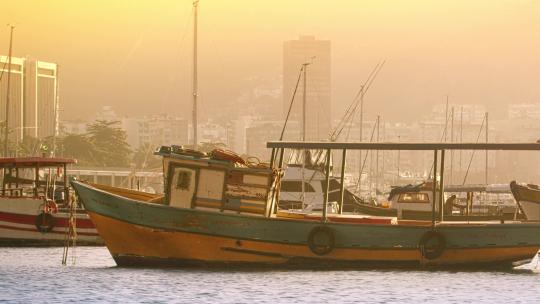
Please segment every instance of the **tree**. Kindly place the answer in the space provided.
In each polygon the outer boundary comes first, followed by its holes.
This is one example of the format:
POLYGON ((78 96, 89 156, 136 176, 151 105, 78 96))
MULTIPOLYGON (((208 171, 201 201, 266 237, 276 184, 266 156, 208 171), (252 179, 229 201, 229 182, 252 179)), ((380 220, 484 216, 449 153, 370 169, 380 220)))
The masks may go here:
POLYGON ((57 155, 61 155, 65 157, 73 158, 77 159, 79 165, 88 165, 86 166, 98 165, 98 153, 95 148, 94 144, 89 140, 86 134, 68 134, 61 138, 57 141, 58 149, 61 152, 57 155))
POLYGON ((103 166, 120 166, 127 167, 130 163, 130 155, 132 152, 128 143, 127 142, 127 134, 122 128, 118 126, 121 122, 117 121, 112 121, 98 120, 93 123, 87 125, 87 136, 88 140, 94 147, 96 154, 95 156, 97 164, 103 166))

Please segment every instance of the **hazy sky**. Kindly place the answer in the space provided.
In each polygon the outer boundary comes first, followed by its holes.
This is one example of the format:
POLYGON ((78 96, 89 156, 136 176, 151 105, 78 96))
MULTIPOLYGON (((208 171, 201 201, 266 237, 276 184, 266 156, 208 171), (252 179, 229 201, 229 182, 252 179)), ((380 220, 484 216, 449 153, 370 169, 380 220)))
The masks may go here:
MULTIPOLYGON (((368 116, 380 113, 384 118, 409 121, 423 115, 433 104, 443 102, 447 93, 453 103, 483 103, 495 117, 502 117, 508 103, 540 102, 540 1, 508 0, 394 1, 332 0, 259 0, 255 1, 201 0, 199 12, 199 49, 201 106, 217 106, 225 100, 237 97, 248 79, 255 77, 277 78, 281 74, 282 42, 306 34, 332 41, 333 87, 333 117, 339 116, 371 69, 380 60, 386 58, 387 62, 366 99, 368 116)), ((3 0, 0 11, 0 53, 7 54, 9 33, 6 23, 15 23, 14 56, 28 56, 61 64, 60 87, 63 116, 86 117, 103 105, 113 105, 118 112, 135 115, 174 112, 189 117, 191 78, 191 0, 3 0)))

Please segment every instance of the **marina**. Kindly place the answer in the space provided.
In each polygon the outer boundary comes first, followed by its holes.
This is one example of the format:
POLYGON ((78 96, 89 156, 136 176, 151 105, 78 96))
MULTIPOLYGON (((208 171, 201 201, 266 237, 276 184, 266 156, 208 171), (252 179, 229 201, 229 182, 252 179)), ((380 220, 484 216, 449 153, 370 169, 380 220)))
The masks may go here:
POLYGON ((7 1, 0 12, 0 61, 0 303, 491 303, 537 303, 540 297, 540 92, 537 88, 540 50, 537 13, 540 3, 533 1, 337 1, 151 1, 7 1))

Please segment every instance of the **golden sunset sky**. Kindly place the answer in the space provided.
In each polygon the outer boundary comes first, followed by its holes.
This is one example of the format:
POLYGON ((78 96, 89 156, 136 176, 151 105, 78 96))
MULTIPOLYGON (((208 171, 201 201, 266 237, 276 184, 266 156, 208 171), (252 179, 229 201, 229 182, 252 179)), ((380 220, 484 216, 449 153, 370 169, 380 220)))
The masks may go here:
MULTIPOLYGON (((333 116, 338 117, 375 64, 382 59, 388 60, 366 100, 367 117, 379 114, 388 119, 411 121, 421 116, 434 104, 443 102, 448 93, 451 102, 485 104, 495 117, 503 117, 509 103, 540 102, 540 1, 508 0, 454 0, 450 1, 418 0, 329 1, 315 0, 256 0, 249 1, 201 0, 199 12, 199 50, 201 107, 219 106, 225 100, 234 100, 254 76, 277 80, 282 71, 282 43, 304 34, 332 41, 333 116)), ((183 115, 191 105, 191 0, 3 0, 0 12, 0 54, 7 54, 9 31, 7 23, 15 23, 14 56, 29 56, 60 64, 60 90, 63 115, 85 118, 103 105, 112 105, 120 113, 136 115, 169 112, 183 115)))

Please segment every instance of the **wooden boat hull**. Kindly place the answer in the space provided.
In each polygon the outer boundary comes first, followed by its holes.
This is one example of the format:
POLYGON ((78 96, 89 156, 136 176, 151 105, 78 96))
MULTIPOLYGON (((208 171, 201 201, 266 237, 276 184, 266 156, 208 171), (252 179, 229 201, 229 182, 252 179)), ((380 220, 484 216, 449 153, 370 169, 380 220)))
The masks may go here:
MULTIPOLYGON (((46 232, 40 232, 36 226, 36 221, 41 209, 40 207, 43 203, 42 199, 18 197, 0 197, 0 246, 61 246, 65 245, 66 232, 69 221, 69 214, 64 212, 53 213, 54 225, 50 231, 46 232)), ((99 236, 97 230, 87 214, 76 214, 77 238, 77 245, 103 245, 103 242, 99 236)))
POLYGON ((165 205, 147 203, 115 195, 79 182, 72 183, 118 266, 149 266, 211 264, 227 265, 296 266, 313 268, 322 266, 345 267, 372 265, 391 267, 398 266, 433 266, 437 267, 460 266, 508 266, 513 262, 532 258, 540 248, 540 224, 505 224, 441 225, 435 229, 445 237, 445 249, 439 257, 428 259, 423 256, 418 242, 431 228, 425 225, 399 225, 379 224, 323 223, 307 220, 271 218, 170 207, 165 205), (331 230, 335 241, 330 252, 317 255, 310 247, 310 233, 322 226, 331 230))

